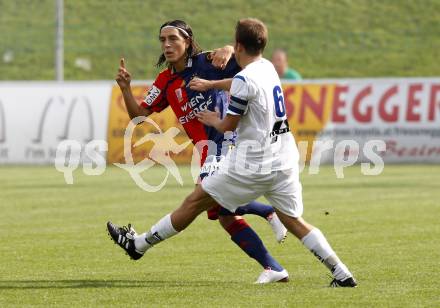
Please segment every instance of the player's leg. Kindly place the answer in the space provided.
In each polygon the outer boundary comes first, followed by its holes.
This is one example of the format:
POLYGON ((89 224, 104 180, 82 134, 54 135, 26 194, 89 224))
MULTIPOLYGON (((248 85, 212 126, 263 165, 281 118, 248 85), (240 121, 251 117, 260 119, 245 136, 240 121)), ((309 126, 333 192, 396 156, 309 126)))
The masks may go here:
MULTIPOLYGON (((287 234, 287 230, 281 222, 277 216, 272 206, 259 202, 254 200, 245 205, 241 206, 236 209, 235 214, 241 216, 249 214, 259 216, 263 218, 268 222, 272 229, 275 235, 276 240, 280 243, 283 242, 287 234)), ((224 156, 217 156, 211 155, 206 158, 200 174, 199 183, 201 183, 203 179, 205 179, 212 175, 212 170, 218 170, 219 165, 224 158, 224 156)), ((218 209, 208 210, 207 214, 209 219, 214 220, 218 219, 218 209)))
POLYGON ((259 236, 256 233, 241 216, 237 216, 223 208, 221 208, 219 215, 219 221, 222 226, 230 235, 232 241, 250 257, 257 261, 266 271, 264 278, 266 279, 256 282, 265 283, 281 281, 288 281, 288 272, 270 255, 259 236))
POLYGON ((241 216, 249 214, 257 215, 261 217, 266 219, 275 235, 276 240, 280 243, 283 242, 286 237, 287 233, 287 229, 285 227, 281 222, 278 217, 273 207, 269 205, 264 204, 257 201, 253 201, 246 205, 238 207, 234 214, 241 216))
MULTIPOLYGON (((186 228, 201 212, 213 206, 213 201, 210 196, 201 189, 199 184, 194 191, 186 198, 181 206, 172 213, 167 215, 158 221, 149 231, 139 235, 129 226, 128 228, 120 228, 109 222, 108 227, 109 232, 115 242, 129 254, 135 260, 139 259, 148 249, 162 241, 175 235, 186 228)), ((265 270, 257 282, 264 283, 288 280, 288 273, 279 264, 267 251, 258 235, 250 228, 244 220, 239 218, 235 219, 222 218, 221 221, 231 235, 231 238, 239 247, 263 266, 265 270)))
POLYGON ((357 285, 351 273, 343 262, 339 258, 332 248, 323 234, 319 229, 309 224, 300 217, 291 217, 277 210, 276 210, 280 219, 290 232, 296 236, 332 273, 334 279, 331 283, 332 286, 354 287, 357 285))
POLYGON ((162 241, 175 235, 186 228, 200 213, 213 206, 215 202, 210 196, 201 189, 200 185, 197 185, 194 191, 186 197, 181 206, 171 213, 165 216, 152 226, 149 231, 139 235, 131 228, 121 228, 108 221, 107 227, 112 239, 134 259, 139 259, 148 249, 162 241))
MULTIPOLYGON (((226 173, 219 172, 214 174, 207 178, 202 183, 202 188, 208 193, 223 207, 221 213, 223 217, 229 215, 233 218, 237 207, 248 204, 251 201, 261 196, 261 192, 255 190, 251 185, 247 185, 241 177, 231 177, 226 173)), ((248 226, 243 219, 236 217, 233 219, 221 218, 224 227, 230 233, 234 240, 242 249, 251 244, 252 252, 246 251, 251 257, 258 258, 261 256, 265 261, 257 260, 265 268, 272 262, 270 266, 282 269, 280 265, 275 265, 275 260, 268 254, 266 249, 256 233, 248 226), (252 244, 248 241, 252 238, 252 244), (226 224, 231 222, 232 225, 226 224), (237 234, 237 231, 242 231, 237 234)), ((285 269, 280 272, 265 269, 255 283, 265 283, 283 280, 280 278, 287 278, 288 274, 285 269)))
POLYGON ((334 279, 331 284, 333 286, 341 286, 352 287, 356 286, 356 282, 347 267, 343 264, 334 251, 321 231, 317 228, 308 223, 301 217, 303 212, 302 191, 302 187, 297 174, 287 174, 279 172, 272 191, 268 192, 265 196, 274 207, 280 219, 289 231, 293 234, 332 272, 334 279))
POLYGON ((266 218, 270 215, 274 213, 274 209, 272 206, 264 204, 260 202, 257 201, 253 201, 248 204, 247 205, 238 207, 235 213, 240 216, 242 216, 248 214, 257 215, 261 217, 266 218))

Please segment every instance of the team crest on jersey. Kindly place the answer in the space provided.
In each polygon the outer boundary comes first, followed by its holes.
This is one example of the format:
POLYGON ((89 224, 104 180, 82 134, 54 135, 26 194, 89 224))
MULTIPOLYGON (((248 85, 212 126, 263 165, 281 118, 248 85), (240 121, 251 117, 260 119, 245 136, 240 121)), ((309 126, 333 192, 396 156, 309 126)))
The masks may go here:
POLYGON ((180 104, 183 101, 183 97, 182 90, 181 88, 177 88, 175 91, 176 96, 180 104))
POLYGON ((152 86, 145 96, 144 101, 148 106, 151 106, 153 103, 159 96, 161 92, 161 90, 154 85, 152 85, 152 86))

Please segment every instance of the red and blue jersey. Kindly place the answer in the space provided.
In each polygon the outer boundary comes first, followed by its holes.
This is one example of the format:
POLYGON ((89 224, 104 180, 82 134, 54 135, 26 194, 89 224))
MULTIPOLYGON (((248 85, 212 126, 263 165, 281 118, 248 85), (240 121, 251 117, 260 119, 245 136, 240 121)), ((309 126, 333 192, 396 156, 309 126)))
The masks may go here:
MULTIPOLYGON (((222 145, 225 140, 224 134, 219 132, 214 128, 203 124, 197 120, 196 114, 206 109, 214 111, 218 108, 222 118, 226 114, 228 98, 224 91, 213 89, 201 92, 191 90, 188 85, 191 79, 195 77, 210 80, 219 80, 232 77, 241 70, 233 57, 229 62, 224 70, 215 68, 209 60, 207 53, 201 53, 188 59, 187 67, 182 72, 176 72, 171 68, 166 69, 159 74, 140 105, 155 112, 160 112, 170 106, 189 137, 194 144, 204 140, 213 140, 218 147, 215 149, 208 149, 209 155, 221 155, 222 151, 222 145)), ((202 153, 202 164, 207 154, 202 153)))

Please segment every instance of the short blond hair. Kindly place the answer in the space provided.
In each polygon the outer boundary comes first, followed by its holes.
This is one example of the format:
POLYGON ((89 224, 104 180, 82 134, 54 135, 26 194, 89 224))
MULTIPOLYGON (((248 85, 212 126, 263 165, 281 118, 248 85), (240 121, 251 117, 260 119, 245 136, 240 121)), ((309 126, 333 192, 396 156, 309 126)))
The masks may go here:
POLYGON ((258 55, 262 53, 267 43, 268 37, 268 33, 267 28, 263 22, 255 18, 246 18, 238 21, 236 27, 235 40, 243 46, 248 54, 253 55, 258 55))

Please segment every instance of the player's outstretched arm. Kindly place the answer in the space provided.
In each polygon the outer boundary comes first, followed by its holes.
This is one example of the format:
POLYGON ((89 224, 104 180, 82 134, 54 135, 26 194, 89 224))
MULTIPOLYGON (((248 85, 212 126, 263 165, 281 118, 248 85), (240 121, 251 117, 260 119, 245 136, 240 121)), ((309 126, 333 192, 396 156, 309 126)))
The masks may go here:
POLYGON ((219 80, 209 80, 198 78, 196 77, 191 80, 189 84, 190 89, 197 91, 202 92, 206 91, 210 89, 215 89, 229 91, 232 83, 232 78, 225 79, 219 80))
POLYGON ((230 131, 234 131, 237 127, 241 117, 240 115, 236 115, 228 114, 222 119, 220 119, 220 114, 218 111, 214 112, 206 110, 195 115, 199 121, 206 125, 214 127, 218 132, 224 133, 230 131))
POLYGON ((132 119, 138 116, 149 116, 153 111, 140 107, 137 103, 133 95, 130 84, 131 82, 131 74, 126 70, 124 58, 120 58, 120 66, 117 75, 115 79, 119 86, 121 90, 127 110, 129 116, 131 120, 132 119))

